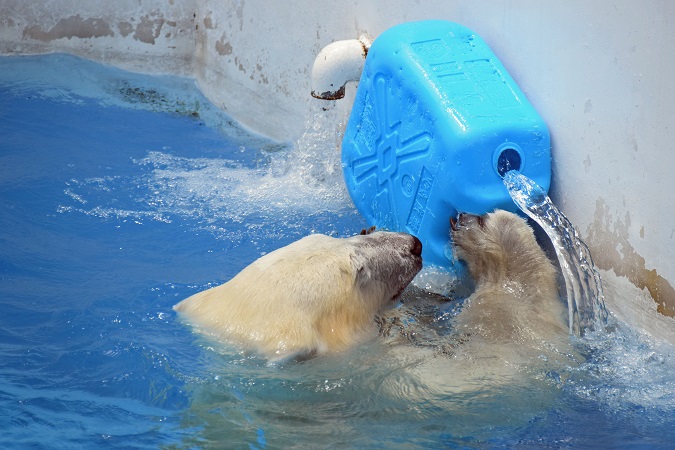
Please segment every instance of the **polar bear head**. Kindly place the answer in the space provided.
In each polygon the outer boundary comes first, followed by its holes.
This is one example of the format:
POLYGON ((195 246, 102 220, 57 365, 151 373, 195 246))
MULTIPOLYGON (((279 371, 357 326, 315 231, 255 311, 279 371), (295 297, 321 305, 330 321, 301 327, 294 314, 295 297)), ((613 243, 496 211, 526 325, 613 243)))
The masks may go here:
POLYGON ((466 261, 470 274, 477 285, 484 283, 500 283, 506 280, 533 281, 543 277, 548 280, 554 277, 554 268, 537 242, 532 229, 523 218, 513 213, 501 209, 483 216, 460 214, 458 220, 451 220, 453 242, 457 258, 466 261))
POLYGON ((379 311, 405 288, 422 267, 422 243, 415 237, 405 233, 373 232, 342 239, 318 234, 308 236, 265 255, 249 265, 227 283, 194 295, 174 307, 202 331, 228 341, 236 341, 253 348, 271 360, 284 360, 290 357, 344 349, 356 342, 379 311))

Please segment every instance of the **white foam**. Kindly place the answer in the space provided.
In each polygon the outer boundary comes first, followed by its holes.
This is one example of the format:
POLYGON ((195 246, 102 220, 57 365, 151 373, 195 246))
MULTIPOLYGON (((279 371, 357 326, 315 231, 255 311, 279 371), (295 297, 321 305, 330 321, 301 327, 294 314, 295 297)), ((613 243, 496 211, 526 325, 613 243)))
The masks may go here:
POLYGON ((572 378, 567 382, 578 395, 596 401, 612 414, 632 414, 637 410, 656 412, 651 420, 662 416, 661 412, 671 412, 675 406, 675 379, 671 376, 675 371, 675 324, 672 318, 663 316, 656 311, 656 305, 646 292, 636 288, 627 280, 608 271, 602 271, 606 305, 610 313, 608 330, 601 329, 593 331, 579 341, 588 359, 572 372, 572 378))
POLYGON ((214 215, 220 218, 240 222, 253 215, 260 215, 269 219, 283 217, 292 221, 294 216, 319 212, 334 213, 353 207, 343 182, 338 150, 336 146, 335 125, 323 111, 314 111, 308 123, 308 129, 296 143, 292 149, 268 153, 269 163, 257 168, 246 167, 239 162, 217 158, 184 158, 161 152, 152 152, 136 164, 151 168, 151 175, 147 181, 152 190, 148 202, 161 208, 168 207, 183 214, 202 216, 214 215))
MULTIPOLYGON (((239 162, 236 150, 226 157, 188 157, 174 155, 166 147, 159 151, 149 151, 145 157, 132 160, 137 169, 129 171, 125 175, 101 176, 70 180, 64 193, 70 200, 69 204, 59 206, 59 212, 78 212, 107 219, 116 218, 170 222, 177 217, 188 218, 197 223, 197 227, 237 241, 245 234, 284 234, 284 228, 293 231, 302 228, 304 235, 316 230, 306 228, 313 218, 331 221, 349 215, 357 216, 343 180, 339 153, 340 125, 333 113, 325 111, 317 105, 310 113, 306 131, 292 147, 260 149, 255 140, 251 143, 244 141, 239 153, 254 152, 262 154, 262 164, 239 162), (123 198, 132 195, 131 204, 123 198)), ((363 224, 355 220, 353 233, 359 231, 363 224)))

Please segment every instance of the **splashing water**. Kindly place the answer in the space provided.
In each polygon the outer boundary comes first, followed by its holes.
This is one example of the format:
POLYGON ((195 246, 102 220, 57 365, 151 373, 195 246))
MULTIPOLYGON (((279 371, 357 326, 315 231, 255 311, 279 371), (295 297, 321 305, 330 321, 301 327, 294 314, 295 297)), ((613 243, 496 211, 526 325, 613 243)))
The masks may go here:
POLYGON ((576 228, 553 203, 540 186, 517 171, 511 170, 504 175, 503 181, 516 205, 542 227, 553 243, 562 271, 566 287, 569 315, 570 331, 579 337, 587 331, 606 326, 608 314, 605 305, 600 275, 592 260, 590 251, 586 244, 582 241, 576 228))

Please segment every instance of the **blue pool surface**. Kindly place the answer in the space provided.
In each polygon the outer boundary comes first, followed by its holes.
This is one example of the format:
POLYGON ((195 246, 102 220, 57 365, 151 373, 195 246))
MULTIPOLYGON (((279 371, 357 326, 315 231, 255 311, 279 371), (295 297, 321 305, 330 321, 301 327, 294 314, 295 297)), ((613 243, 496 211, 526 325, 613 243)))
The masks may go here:
POLYGON ((581 357, 578 365, 539 374, 527 385, 452 395, 409 375, 410 360, 392 358, 387 339, 372 339, 353 351, 278 367, 232 348, 220 347, 194 334, 172 311, 172 305, 192 294, 225 281, 261 255, 312 232, 349 236, 367 226, 349 199, 341 175, 332 124, 314 116, 307 134, 292 144, 278 144, 247 132, 205 100, 190 79, 144 76, 59 54, 42 56, 0 58, 0 431, 0 448, 537 448, 672 448, 675 438, 675 369, 672 346, 654 340, 615 321, 613 332, 574 340, 581 357))

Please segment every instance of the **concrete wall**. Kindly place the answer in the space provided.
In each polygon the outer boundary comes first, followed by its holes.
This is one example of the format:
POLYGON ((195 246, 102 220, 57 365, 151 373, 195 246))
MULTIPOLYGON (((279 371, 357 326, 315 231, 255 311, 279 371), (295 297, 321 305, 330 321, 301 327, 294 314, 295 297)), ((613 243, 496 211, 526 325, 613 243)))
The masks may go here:
POLYGON ((151 72, 169 72, 184 75, 191 74, 193 69, 194 42, 197 34, 194 1, 152 0, 117 0, 113 2, 94 2, 78 0, 28 1, 16 0, 1 0, 0 5, 0 54, 23 54, 53 52, 68 52, 92 59, 111 63, 131 70, 151 72))
POLYGON ((192 74, 210 99, 251 129, 280 140, 292 141, 304 130, 309 102, 311 62, 322 47, 335 40, 354 38, 365 32, 373 36, 400 22, 433 18, 457 21, 477 32, 493 49, 549 125, 552 137, 554 168, 552 197, 581 231, 600 267, 628 280, 634 287, 646 289, 666 313, 675 312, 675 224, 673 203, 675 154, 670 148, 675 138, 675 91, 672 81, 675 71, 675 2, 654 0, 583 1, 489 0, 364 0, 275 2, 262 0, 120 0, 113 2, 3 0, 0 4, 0 54, 65 51, 141 71, 192 74))

